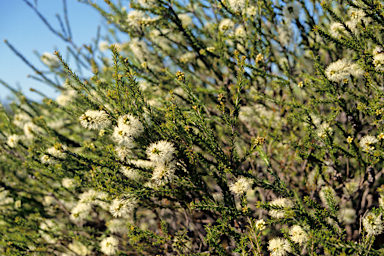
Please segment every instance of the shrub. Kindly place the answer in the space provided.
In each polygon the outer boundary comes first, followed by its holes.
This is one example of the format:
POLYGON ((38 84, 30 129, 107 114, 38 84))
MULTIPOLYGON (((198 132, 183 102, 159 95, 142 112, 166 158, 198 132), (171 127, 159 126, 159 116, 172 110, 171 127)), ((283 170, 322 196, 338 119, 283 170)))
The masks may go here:
POLYGON ((0 252, 5 255, 265 255, 382 255, 383 233, 383 139, 383 85, 384 63, 383 34, 384 17, 382 2, 375 0, 350 0, 339 2, 281 1, 181 1, 145 0, 131 1, 129 9, 119 1, 105 1, 110 9, 103 9, 95 3, 81 0, 99 11, 114 28, 110 34, 124 33, 129 40, 96 42, 89 46, 77 47, 65 33, 61 37, 68 42, 79 64, 93 72, 93 77, 81 77, 68 65, 59 52, 43 54, 42 61, 57 79, 51 80, 42 72, 38 72, 42 81, 60 90, 61 94, 55 101, 46 97, 42 102, 33 102, 14 89, 17 100, 1 111, 0 204, 0 252), (103 52, 111 49, 111 61, 103 52))

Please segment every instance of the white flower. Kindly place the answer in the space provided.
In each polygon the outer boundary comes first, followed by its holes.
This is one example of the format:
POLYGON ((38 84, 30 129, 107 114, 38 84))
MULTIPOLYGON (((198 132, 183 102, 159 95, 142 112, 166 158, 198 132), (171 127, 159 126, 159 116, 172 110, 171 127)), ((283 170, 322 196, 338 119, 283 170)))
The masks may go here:
POLYGON ((295 2, 291 2, 291 3, 286 4, 283 9, 283 15, 288 19, 296 19, 300 16, 299 15, 301 9, 301 5, 299 3, 295 2))
POLYGON ((347 59, 342 59, 332 63, 326 68, 325 73, 327 77, 330 81, 339 82, 346 78, 347 78, 351 75, 358 77, 362 76, 364 74, 364 70, 361 69, 358 64, 352 62, 351 60, 347 59))
POLYGON ((65 145, 59 144, 57 144, 53 147, 51 147, 47 149, 47 153, 50 154, 50 155, 60 159, 65 159, 66 157, 66 153, 63 152, 63 150, 67 150, 67 147, 65 145))
POLYGON ((63 187, 67 188, 70 189, 68 188, 73 188, 77 186, 78 185, 76 180, 71 178, 64 178, 63 177, 62 182, 63 187))
POLYGON ((111 121, 108 116, 108 115, 105 111, 91 110, 87 110, 84 114, 79 117, 80 122, 83 127, 88 129, 99 130, 107 128, 111 123, 111 121))
POLYGON ((127 224, 127 220, 123 219, 110 219, 106 224, 106 225, 110 232, 115 233, 117 233, 124 234, 128 232, 127 224))
POLYGON ((304 243, 308 241, 308 235, 306 231, 298 225, 295 225, 291 227, 289 234, 292 241, 299 244, 299 245, 303 245, 304 243))
POLYGON ((35 134, 40 134, 44 133, 43 129, 40 127, 31 122, 28 122, 24 124, 24 129, 23 127, 24 133, 27 139, 33 139, 35 136, 35 134))
POLYGON ((40 157, 40 161, 44 164, 54 165, 58 163, 55 159, 45 154, 44 154, 40 157))
POLYGON ((120 170, 127 178, 137 181, 141 179, 142 177, 138 171, 130 167, 122 166, 120 169, 120 170))
POLYGON ((112 255, 116 254, 117 250, 118 250, 118 246, 119 242, 115 237, 108 237, 104 239, 103 239, 100 244, 101 250, 104 253, 108 255, 112 255))
POLYGON ((10 135, 7 139, 7 143, 9 147, 13 148, 17 146, 19 141, 20 141, 21 138, 22 137, 16 134, 12 134, 14 135, 10 135))
POLYGON ((268 243, 268 249, 271 253, 270 252, 270 256, 284 256, 292 250, 288 240, 281 238, 272 238, 268 243))
POLYGON ((219 30, 225 34, 230 34, 230 30, 231 31, 233 30, 235 25, 233 21, 229 19, 224 19, 220 22, 219 26, 219 30))
POLYGON ((113 217, 117 218, 128 214, 132 212, 134 212, 133 211, 137 205, 137 202, 135 198, 131 197, 130 198, 126 198, 114 199, 111 204, 109 210, 113 217))
POLYGON ((252 184, 249 179, 242 177, 240 177, 234 184, 230 185, 230 191, 231 191, 238 195, 241 195, 245 193, 250 189, 251 189, 251 184, 252 184))
POLYGON ((107 41, 101 41, 99 44, 99 49, 101 52, 105 52, 105 51, 109 50, 110 45, 109 44, 107 41))
POLYGON ((228 0, 228 3, 231 9, 235 12, 241 12, 245 9, 246 3, 246 1, 244 0, 228 0))
POLYGON ((193 52, 189 52, 182 54, 179 59, 181 62, 186 63, 187 63, 195 59, 196 57, 195 53, 193 52))
POLYGON ((153 162, 158 163, 165 163, 171 161, 173 158, 173 154, 175 153, 175 149, 173 143, 163 140, 151 144, 146 150, 147 155, 149 159, 153 162))
POLYGON ((135 146, 134 142, 134 138, 131 136, 127 130, 126 126, 122 127, 116 126, 112 135, 113 139, 121 145, 124 145, 128 147, 128 148, 132 148, 135 146))
POLYGON ((378 198, 379 206, 383 208, 384 208, 384 199, 383 195, 380 195, 379 200, 378 198))
POLYGON ((131 155, 132 153, 132 146, 135 144, 130 144, 132 145, 122 145, 115 147, 115 150, 119 158, 123 161, 127 159, 127 157, 131 155))
POLYGON ((373 64, 375 65, 376 71, 384 71, 384 53, 380 53, 382 54, 376 54, 373 58, 373 64))
POLYGON ((264 220, 263 219, 259 219, 261 220, 256 221, 255 225, 257 230, 261 231, 265 229, 266 228, 266 224, 264 220))
POLYGON ((272 206, 280 207, 285 209, 271 209, 268 214, 274 218, 284 218, 286 210, 294 207, 294 205, 292 201, 288 199, 284 198, 279 198, 275 199, 269 203, 272 206))
POLYGON ((86 204, 88 204, 92 206, 94 205, 98 205, 104 209, 108 208, 110 206, 109 205, 106 201, 108 197, 108 194, 104 192, 100 191, 96 191, 92 189, 89 190, 79 195, 79 203, 86 204))
POLYGON ((246 37, 246 32, 243 26, 241 25, 237 27, 235 31, 235 36, 242 38, 246 37))
POLYGON ((350 19, 358 22, 361 21, 364 21, 366 24, 371 21, 371 18, 366 16, 365 12, 361 9, 358 9, 351 7, 348 12, 349 12, 349 16, 352 18, 350 19))
POLYGON ((25 123, 26 123, 31 121, 31 117, 28 115, 24 113, 20 113, 22 114, 17 114, 14 116, 13 123, 17 126, 21 128, 23 128, 25 123))
POLYGON ((144 16, 144 12, 143 12, 139 10, 132 10, 128 15, 127 20, 128 24, 133 27, 139 29, 141 25, 142 20, 143 22, 144 16))
POLYGON ((89 204, 94 205, 98 195, 98 192, 92 189, 89 190, 79 195, 79 202, 85 204, 89 204))
POLYGON ((92 208, 91 204, 79 203, 71 210, 70 220, 77 222, 82 220, 89 216, 89 212, 90 212, 92 208))
POLYGON ((344 26, 341 23, 337 22, 332 22, 330 26, 329 31, 331 35, 332 36, 336 38, 341 38, 341 36, 345 35, 346 31, 344 26))
POLYGON ((130 114, 125 114, 127 115, 120 116, 118 119, 118 124, 119 128, 123 129, 126 135, 127 134, 128 136, 137 137, 141 135, 141 134, 144 130, 144 128, 142 124, 139 119, 130 114))
POLYGON ((192 25, 192 18, 187 14, 179 14, 178 17, 181 20, 183 27, 187 27, 192 25))
POLYGON ((248 14, 250 16, 256 16, 257 12, 257 8, 255 6, 251 6, 245 9, 247 10, 245 11, 247 15, 248 14))
POLYGON ((373 153, 371 152, 375 149, 374 144, 376 144, 378 141, 376 137, 375 136, 367 135, 363 137, 362 137, 359 143, 360 146, 364 152, 366 152, 373 153))
POLYGON ((81 256, 85 256, 91 253, 91 251, 84 245, 78 241, 74 240, 73 240, 71 244, 68 245, 69 249, 70 249, 78 255, 81 256))
POLYGON ((153 172, 152 178, 151 178, 154 183, 159 186, 165 185, 166 184, 172 181, 175 177, 174 173, 176 169, 176 164, 173 162, 169 162, 164 164, 162 163, 158 164, 155 168, 153 172))
POLYGON ((143 160, 139 159, 137 160, 131 159, 128 161, 131 165, 132 164, 138 167, 139 168, 149 169, 154 167, 156 165, 152 162, 147 160, 143 160))
MULTIPOLYGON (((285 22, 287 23, 282 23, 278 26, 277 31, 280 42, 285 45, 289 44, 294 36, 294 31, 293 33, 292 27, 290 22, 285 22)), ((287 61, 284 57, 283 60, 287 61)), ((280 64, 283 66, 285 65, 280 64)))
POLYGON ((77 93, 77 91, 72 89, 64 92, 56 98, 56 102, 61 106, 66 106, 76 97, 77 93))
POLYGON ((134 38, 130 41, 129 46, 135 56, 140 62, 144 62, 148 56, 146 56, 147 48, 146 44, 138 38, 134 38))
POLYGON ((331 128, 329 124, 325 123, 321 124, 319 128, 317 130, 317 135, 321 138, 323 139, 330 135, 332 135, 332 133, 333 129, 331 128))
POLYGON ((57 230, 56 223, 49 219, 44 220, 46 221, 40 223, 39 228, 40 228, 39 232, 44 239, 49 243, 53 244, 57 242, 57 240, 53 237, 51 236, 53 235, 52 232, 53 230, 57 230))
POLYGON ((384 51, 382 47, 378 45, 374 48, 374 49, 372 53, 373 57, 374 56, 384 53, 384 51))
POLYGON ((156 2, 156 0, 138 0, 138 3, 143 7, 147 7, 147 8, 154 5, 156 2))
POLYGON ((340 219, 346 224, 353 224, 356 220, 356 210, 355 210, 351 208, 345 208, 340 210, 339 219, 340 219))
POLYGON ((369 236, 375 236, 381 234, 383 231, 383 224, 381 218, 381 214, 378 216, 377 217, 374 213, 370 212, 367 216, 363 218, 363 225, 365 229, 369 236))
POLYGON ((40 58, 42 62, 46 65, 51 68, 56 68, 60 67, 60 63, 56 56, 55 56, 48 52, 44 52, 42 56, 40 58))

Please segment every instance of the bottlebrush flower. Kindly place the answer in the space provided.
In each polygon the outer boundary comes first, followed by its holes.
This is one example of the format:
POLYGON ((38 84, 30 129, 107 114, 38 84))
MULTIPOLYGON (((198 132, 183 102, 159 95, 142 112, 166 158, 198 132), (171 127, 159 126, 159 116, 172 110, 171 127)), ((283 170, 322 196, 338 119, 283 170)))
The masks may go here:
POLYGON ((147 149, 146 152, 149 159, 155 163, 165 163, 171 161, 173 158, 173 154, 175 153, 175 149, 173 143, 163 140, 151 144, 147 149))
POLYGON ((270 256, 284 256, 292 250, 288 240, 281 238, 272 238, 268 243, 268 249, 271 253, 270 252, 270 256))
POLYGON ((108 237, 104 239, 103 239, 100 244, 101 250, 104 253, 108 255, 112 255, 116 254, 117 250, 118 250, 118 246, 119 242, 115 237, 108 237))
POLYGON ((99 130, 107 128, 111 123, 111 119, 110 121, 108 115, 105 111, 91 110, 87 110, 84 114, 79 117, 80 122, 83 127, 88 129, 91 130, 99 130))

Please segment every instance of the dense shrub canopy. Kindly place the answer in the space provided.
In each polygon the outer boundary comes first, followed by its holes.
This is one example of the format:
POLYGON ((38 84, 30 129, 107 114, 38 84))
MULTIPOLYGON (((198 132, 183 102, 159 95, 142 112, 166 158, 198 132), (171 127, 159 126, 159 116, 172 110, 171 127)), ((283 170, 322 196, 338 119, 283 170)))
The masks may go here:
POLYGON ((381 255, 383 242, 384 172, 383 85, 384 63, 384 16, 382 0, 350 0, 338 2, 252 0, 184 1, 144 0, 128 1, 105 1, 110 8, 104 9, 91 1, 78 0, 97 9, 110 25, 109 34, 99 36, 91 44, 78 47, 72 40, 66 23, 61 32, 50 28, 67 43, 77 63, 76 68, 70 67, 59 52, 42 54, 41 59, 47 70, 38 70, 24 59, 39 75, 39 80, 59 90, 62 95, 52 100, 37 91, 45 99, 41 102, 33 102, 1 80, 3 85, 13 90, 17 101, 0 109, 0 255, 229 255, 381 255), (93 72, 91 78, 79 75, 82 68, 93 72))

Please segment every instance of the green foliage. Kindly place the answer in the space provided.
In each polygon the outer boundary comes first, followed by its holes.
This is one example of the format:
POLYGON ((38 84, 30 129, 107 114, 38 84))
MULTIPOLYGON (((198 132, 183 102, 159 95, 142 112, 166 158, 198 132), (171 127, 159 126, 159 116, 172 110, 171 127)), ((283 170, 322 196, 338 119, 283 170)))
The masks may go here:
MULTIPOLYGON (((36 79, 60 90, 61 94, 55 101, 36 90, 44 99, 34 103, 5 82, 0 83, 14 92, 15 100, 8 106, 1 106, 0 121, 0 254, 5 255, 221 255, 382 255, 384 190, 383 186, 384 131, 383 78, 384 66, 382 2, 361 0, 341 2, 289 1, 177 1, 149 0, 131 1, 129 7, 122 1, 105 1, 110 9, 105 9, 93 2, 80 0, 99 11, 110 25, 109 33, 80 48, 72 40, 65 10, 65 24, 60 32, 47 25, 68 44, 69 53, 76 58, 76 69, 70 66, 60 52, 40 57, 47 70, 39 71, 8 42, 8 46, 37 73, 36 79), (81 69, 92 71, 93 76, 83 77, 81 69)), ((34 5, 26 1, 41 17, 34 5)))

